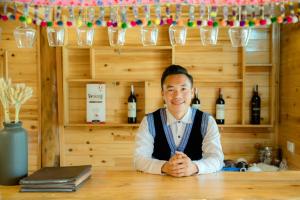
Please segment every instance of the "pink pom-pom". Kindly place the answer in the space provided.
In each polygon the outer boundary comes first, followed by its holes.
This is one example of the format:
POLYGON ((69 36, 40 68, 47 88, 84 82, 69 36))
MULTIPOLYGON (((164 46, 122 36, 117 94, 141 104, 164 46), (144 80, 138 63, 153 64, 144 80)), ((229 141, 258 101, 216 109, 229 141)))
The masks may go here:
POLYGON ((72 26, 72 22, 71 21, 67 21, 66 23, 68 27, 72 26))
POLYGON ((266 26, 267 20, 265 19, 261 19, 260 21, 260 25, 264 26, 265 24, 266 26))
POLYGON ((136 26, 136 22, 135 21, 131 21, 131 23, 130 23, 132 27, 135 27, 136 26))
POLYGON ((8 16, 4 15, 3 14, 2 19, 3 21, 7 21, 8 20, 8 16))
POLYGON ((113 25, 111 21, 107 21, 107 27, 111 27, 113 25))
POLYGON ((287 23, 292 23, 293 21, 292 17, 290 16, 289 16, 285 19, 287 19, 287 23))
POLYGON ((212 20, 208 20, 207 23, 208 26, 212 26, 213 25, 213 21, 212 20))
POLYGON ((41 27, 46 27, 47 26, 47 22, 46 21, 42 21, 41 23, 41 27))
POLYGON ((170 25, 174 22, 173 21, 172 18, 168 18, 167 20, 167 24, 170 25))

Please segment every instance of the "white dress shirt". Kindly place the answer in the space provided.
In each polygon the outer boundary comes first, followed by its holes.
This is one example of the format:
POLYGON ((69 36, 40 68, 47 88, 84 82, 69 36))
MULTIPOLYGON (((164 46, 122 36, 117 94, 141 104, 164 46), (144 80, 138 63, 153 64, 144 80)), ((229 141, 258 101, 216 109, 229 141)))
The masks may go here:
MULTIPOLYGON (((223 155, 218 127, 213 117, 209 116, 207 131, 202 144, 202 159, 192 161, 197 165, 199 174, 203 174, 210 173, 218 171, 223 167, 223 163, 224 155, 223 155)), ((154 139, 149 131, 148 126, 147 117, 145 116, 142 121, 138 130, 136 137, 136 143, 134 155, 134 165, 135 169, 149 173, 156 174, 162 174, 161 169, 163 165, 166 161, 153 158, 152 155, 154 147, 154 139)), ((178 147, 182 139, 186 124, 192 123, 192 111, 190 107, 186 113, 181 120, 177 120, 166 108, 167 118, 167 125, 170 126, 176 146, 178 147)))

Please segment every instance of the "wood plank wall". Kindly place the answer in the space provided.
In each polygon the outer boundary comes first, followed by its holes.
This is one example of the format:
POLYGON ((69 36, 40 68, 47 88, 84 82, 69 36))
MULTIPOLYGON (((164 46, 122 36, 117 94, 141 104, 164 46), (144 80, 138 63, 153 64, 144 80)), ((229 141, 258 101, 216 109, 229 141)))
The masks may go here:
POLYGON ((222 86, 224 90, 226 105, 226 125, 220 127, 223 148, 226 159, 236 159, 242 157, 252 162, 257 160, 257 145, 277 147, 275 141, 276 136, 274 116, 272 110, 273 105, 271 100, 277 94, 271 93, 273 87, 272 74, 277 69, 272 63, 271 37, 272 33, 270 29, 254 29, 248 48, 232 48, 227 33, 227 29, 220 29, 218 45, 214 47, 201 46, 198 29, 189 29, 186 46, 173 48, 169 47, 167 28, 163 26, 161 29, 157 48, 142 48, 139 39, 139 28, 129 29, 127 33, 125 46, 117 51, 109 47, 106 29, 97 27, 94 48, 77 48, 75 33, 73 29, 68 30, 68 46, 63 47, 63 82, 60 94, 61 115, 62 121, 60 121, 61 133, 61 165, 91 164, 96 168, 117 170, 132 169, 132 155, 134 147, 134 140, 137 126, 126 126, 127 114, 127 98, 129 94, 129 86, 132 81, 135 85, 138 99, 138 121, 141 121, 143 115, 156 109, 162 105, 159 80, 163 69, 172 63, 184 65, 195 78, 195 86, 200 89, 200 98, 202 102, 203 110, 215 116, 215 104, 218 88, 222 86), (85 125, 86 108, 85 92, 86 82, 103 82, 107 83, 107 121, 118 125, 85 125), (252 89, 255 84, 259 84, 259 90, 262 100, 262 126, 249 126, 249 103, 252 93, 252 89))
MULTIPOLYGON (((2 38, 0 41, 0 67, 1 77, 6 77, 11 78, 13 83, 24 83, 28 86, 33 87, 33 97, 26 102, 21 108, 20 115, 20 119, 23 123, 23 127, 28 131, 29 146, 29 171, 31 172, 41 167, 41 162, 40 123, 40 97, 41 99, 40 88, 41 85, 40 80, 40 53, 39 49, 40 45, 39 38, 39 29, 37 29, 37 41, 33 49, 18 49, 13 36, 13 32, 16 27, 22 25, 17 22, 4 22, 0 19, 0 26, 3 32, 2 34, 2 38)), ((3 120, 2 109, 0 115, 3 120)), ((11 115, 12 120, 15 115, 11 115)), ((13 109, 10 113, 14 113, 13 109)), ((2 126, 2 121, 1 119, 1 128, 2 126)))
POLYGON ((281 53, 280 58, 281 62, 280 67, 280 103, 279 140, 281 145, 283 149, 289 165, 292 168, 300 169, 300 105, 299 101, 300 97, 300 59, 299 55, 300 47, 300 29, 299 25, 283 25, 281 29, 281 53), (287 152, 287 141, 293 142, 295 145, 295 153, 287 152))

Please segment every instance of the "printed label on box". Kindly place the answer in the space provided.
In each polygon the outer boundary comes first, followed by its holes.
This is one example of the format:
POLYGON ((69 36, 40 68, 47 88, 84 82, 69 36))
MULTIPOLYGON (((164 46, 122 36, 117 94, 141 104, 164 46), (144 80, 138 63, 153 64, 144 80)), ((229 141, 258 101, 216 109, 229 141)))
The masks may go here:
POLYGON ((105 91, 105 84, 87 84, 86 87, 87 97, 86 95, 87 103, 87 122, 90 123, 105 122, 106 118, 105 105, 105 96, 106 98, 105 91))

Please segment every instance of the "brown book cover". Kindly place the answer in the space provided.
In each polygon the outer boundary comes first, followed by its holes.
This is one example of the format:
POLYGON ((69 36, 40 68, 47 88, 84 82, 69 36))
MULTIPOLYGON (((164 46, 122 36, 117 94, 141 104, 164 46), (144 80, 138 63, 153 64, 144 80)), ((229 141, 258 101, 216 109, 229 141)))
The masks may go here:
POLYGON ((74 186, 76 186, 91 176, 91 165, 83 165, 81 166, 77 166, 55 167, 48 167, 42 168, 35 172, 31 175, 27 177, 20 180, 21 187, 23 185, 33 185, 54 184, 70 184, 74 186))

